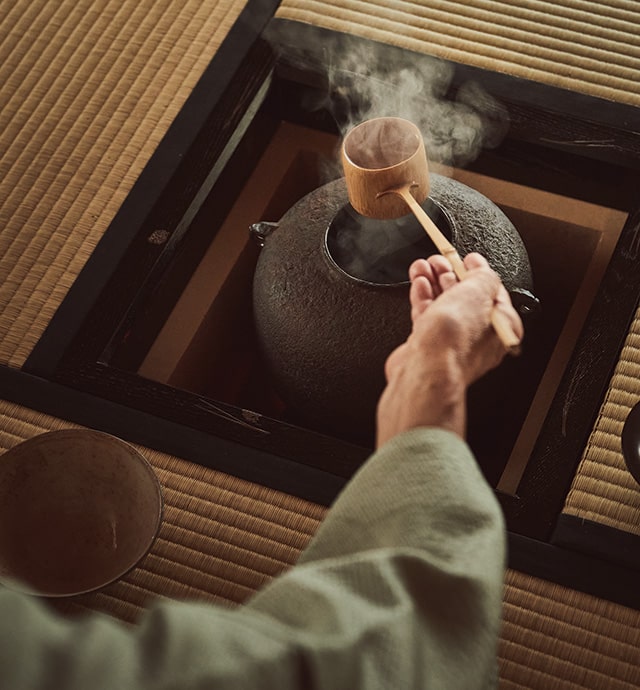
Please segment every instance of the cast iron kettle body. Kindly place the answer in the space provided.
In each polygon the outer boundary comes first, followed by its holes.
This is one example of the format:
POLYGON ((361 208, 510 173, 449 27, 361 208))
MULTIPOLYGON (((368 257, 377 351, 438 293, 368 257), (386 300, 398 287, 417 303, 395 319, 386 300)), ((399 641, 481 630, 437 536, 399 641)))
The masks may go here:
MULTIPOLYGON (((253 294, 254 316, 258 343, 275 388, 287 405, 294 423, 360 443, 371 443, 374 432, 376 403, 384 387, 384 362, 391 351, 406 339, 410 331, 407 271, 412 256, 406 260, 400 280, 371 281, 346 273, 330 251, 332 222, 347 211, 357 216, 349 204, 343 177, 316 189, 298 202, 276 223, 257 223, 250 229, 262 246, 254 277, 253 294)), ((483 253, 502 279, 516 306, 523 312, 536 310, 537 300, 532 294, 532 275, 527 253, 519 234, 503 213, 483 195, 456 181, 432 173, 429 203, 447 227, 449 238, 462 256, 474 250, 483 253)), ((425 255, 437 252, 419 228, 420 238, 432 246, 425 255)))

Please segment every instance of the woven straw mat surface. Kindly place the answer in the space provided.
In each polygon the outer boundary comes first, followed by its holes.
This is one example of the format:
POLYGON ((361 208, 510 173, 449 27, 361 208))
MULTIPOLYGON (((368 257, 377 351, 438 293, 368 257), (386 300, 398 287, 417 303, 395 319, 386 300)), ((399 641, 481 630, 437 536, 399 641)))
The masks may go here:
POLYGON ((499 650, 500 688, 535 690, 630 690, 640 687, 640 612, 510 570, 507 575, 503 614, 503 630, 499 650))
POLYGON ((0 3, 0 363, 21 367, 161 139, 244 6, 246 0, 18 0, 0 3))
MULTIPOLYGON (((0 364, 21 367, 153 151, 247 0, 19 0, 0 4, 0 290, 0 364)), ((636 39, 640 7, 634 0, 589 1, 495 0, 435 0, 416 2, 405 0, 284 0, 277 15, 363 36, 471 64, 639 105, 640 45, 636 39)))
POLYGON ((413 0, 283 0, 276 16, 353 34, 459 62, 613 100, 640 105, 640 43, 637 39, 640 22, 640 4, 632 0, 413 0))
POLYGON ((635 534, 640 536, 640 488, 625 466, 620 441, 624 422, 630 410, 640 399, 640 310, 632 323, 604 400, 564 506, 563 512, 635 534))
MULTIPOLYGON (((64 602, 63 610, 70 613, 87 608, 105 612, 130 622, 134 621, 148 602, 157 597, 201 599, 228 605, 240 603, 274 576, 291 566, 316 529, 325 512, 324 507, 149 449, 136 446, 152 465, 162 485, 164 504, 163 521, 159 535, 150 552, 139 565, 121 580, 96 593, 87 594, 64 602)), ((67 422, 0 400, 0 450, 5 450, 26 439, 45 432, 78 427, 67 422)))
MULTIPOLYGON (((150 553, 125 578, 97 592, 54 603, 61 612, 73 615, 94 609, 133 624, 150 601, 160 598, 201 600, 231 606, 241 603, 272 578, 292 566, 324 517, 325 508, 158 452, 137 446, 154 467, 163 489, 165 507, 162 528, 150 553)), ((631 680, 640 678, 640 612, 589 596, 510 570, 506 578, 503 633, 498 654, 503 687, 542 688, 632 688, 631 680)), ((0 400, 0 451, 41 433, 75 426, 67 422, 0 400)))

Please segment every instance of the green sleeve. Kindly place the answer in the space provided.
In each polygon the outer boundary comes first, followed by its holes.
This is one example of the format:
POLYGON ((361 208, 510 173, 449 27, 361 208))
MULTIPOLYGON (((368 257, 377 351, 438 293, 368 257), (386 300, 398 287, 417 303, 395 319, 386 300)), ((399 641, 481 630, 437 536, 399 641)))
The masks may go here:
POLYGON ((495 656, 500 617, 504 561, 504 527, 499 507, 465 443, 443 430, 422 429, 404 433, 375 454, 345 488, 297 565, 262 590, 246 604, 232 611, 206 605, 170 602, 156 605, 132 631, 104 617, 92 616, 79 623, 53 618, 33 599, 0 590, 0 675, 11 690, 46 688, 279 688, 349 688, 482 688, 495 684, 495 656))

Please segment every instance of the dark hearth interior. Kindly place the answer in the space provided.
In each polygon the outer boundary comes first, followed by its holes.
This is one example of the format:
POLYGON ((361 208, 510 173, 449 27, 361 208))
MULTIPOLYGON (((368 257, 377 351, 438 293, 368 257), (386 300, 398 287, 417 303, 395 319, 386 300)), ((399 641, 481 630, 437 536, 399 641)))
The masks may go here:
MULTIPOLYGON (((248 229, 260 221, 278 222, 303 197, 340 175, 335 163, 338 139, 330 134, 283 122, 273 135, 268 146, 210 244, 204 248, 198 265, 138 370, 143 376, 264 416, 366 446, 372 444, 372 426, 356 430, 348 419, 329 420, 302 415, 278 393, 257 342, 254 324, 252 286, 260 249, 248 229)), ((491 199, 518 230, 526 248, 532 270, 535 295, 543 306, 537 318, 529 322, 522 356, 510 359, 471 390, 469 439, 492 485, 512 490, 525 467, 552 398, 624 222, 625 214, 485 175, 450 169, 447 174, 491 199)), ((342 201, 328 219, 330 254, 336 254, 331 219, 350 214, 342 201)), ((382 385, 381 373, 377 381, 363 380, 363 399, 371 399, 382 385)), ((206 228, 210 216, 207 201, 192 225, 206 228)), ((342 388, 336 394, 355 401, 358 391, 342 388)), ((444 229, 448 229, 441 212, 435 214, 444 229)), ((371 403, 364 411, 373 422, 371 403)), ((293 377, 305 373, 291 370, 293 377)))

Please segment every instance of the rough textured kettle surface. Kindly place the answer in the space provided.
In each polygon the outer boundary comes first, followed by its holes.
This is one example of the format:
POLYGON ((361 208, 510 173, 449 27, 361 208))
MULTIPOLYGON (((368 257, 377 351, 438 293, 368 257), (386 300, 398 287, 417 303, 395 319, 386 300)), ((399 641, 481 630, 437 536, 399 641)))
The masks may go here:
MULTIPOLYGON (((308 427, 360 441, 372 438, 377 400, 384 386, 384 362, 389 353, 406 338, 410 330, 407 283, 399 285, 377 285, 350 278, 333 263, 326 250, 326 234, 333 217, 348 201, 344 179, 338 179, 314 190, 291 208, 279 221, 278 228, 266 238, 255 273, 253 291, 255 323, 260 348, 276 388, 287 404, 294 418, 308 427)), ((490 200, 461 183, 436 175, 431 176, 431 198, 443 208, 451 224, 451 240, 462 255, 474 250, 485 254, 508 288, 531 289, 531 272, 528 257, 520 236, 507 218, 490 200)))

